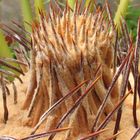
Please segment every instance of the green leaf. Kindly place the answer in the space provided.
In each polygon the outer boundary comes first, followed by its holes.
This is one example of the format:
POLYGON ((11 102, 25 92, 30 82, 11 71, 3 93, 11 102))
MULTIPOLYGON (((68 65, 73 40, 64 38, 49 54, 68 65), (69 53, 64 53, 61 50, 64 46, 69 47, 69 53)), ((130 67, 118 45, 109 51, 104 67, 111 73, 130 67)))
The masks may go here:
POLYGON ((114 21, 118 29, 119 32, 120 30, 120 25, 121 17, 126 15, 128 7, 129 1, 130 0, 120 0, 120 3, 118 7, 117 11, 115 15, 114 21))
MULTIPOLYGON (((0 30, 0 58, 13 58, 14 56, 13 52, 11 50, 8 45, 2 32, 0 30)), ((3 66, 0 65, 0 68, 7 70, 10 70, 16 74, 20 74, 16 72, 17 71, 12 70, 7 67, 3 66)), ((15 63, 9 63, 12 64, 14 66, 19 67, 19 65, 15 63)), ((13 79, 14 78, 8 77, 8 78, 11 82, 13 79)))
POLYGON ((93 12, 94 8, 94 2, 96 1, 92 0, 93 1, 89 0, 86 0, 85 2, 85 6, 88 7, 91 1, 90 12, 93 12))
POLYGON ((75 0, 68 0, 68 3, 71 8, 74 9, 75 0))
POLYGON ((45 8, 45 4, 44 0, 34 0, 34 4, 36 16, 38 19, 39 15, 39 10, 43 10, 44 12, 45 8))
POLYGON ((0 30, 0 57, 5 58, 5 57, 9 57, 12 58, 13 56, 12 52, 11 51, 7 44, 7 41, 6 43, 5 38, 2 32, 0 30))
POLYGON ((134 40, 136 39, 137 31, 137 22, 140 15, 140 9, 137 7, 132 5, 132 3, 130 3, 128 7, 129 7, 128 10, 128 11, 125 18, 129 31, 131 31, 131 34, 134 40))
POLYGON ((30 32, 31 31, 31 27, 24 22, 32 23, 33 18, 32 15, 32 11, 31 6, 29 0, 20 0, 21 4, 22 13, 24 24, 25 29, 30 32))

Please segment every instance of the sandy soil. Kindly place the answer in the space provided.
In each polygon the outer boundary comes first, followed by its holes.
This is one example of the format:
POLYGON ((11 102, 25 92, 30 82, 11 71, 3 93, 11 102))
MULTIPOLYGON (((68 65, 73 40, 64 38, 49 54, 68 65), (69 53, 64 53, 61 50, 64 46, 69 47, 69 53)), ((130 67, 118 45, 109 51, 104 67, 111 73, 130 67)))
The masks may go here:
MULTIPOLYGON (((8 96, 8 101, 7 99, 8 104, 6 105, 8 105, 9 115, 9 119, 5 125, 3 122, 3 111, 2 94, 0 90, 0 111, 1 109, 0 114, 0 135, 7 135, 12 136, 18 138, 24 137, 28 135, 30 133, 31 129, 32 128, 27 127, 23 127, 23 118, 25 114, 26 116, 25 111, 21 110, 21 106, 25 98, 26 88, 25 84, 22 84, 22 86, 18 80, 16 80, 16 83, 15 81, 18 91, 18 103, 16 105, 14 104, 13 95, 13 89, 11 84, 9 87, 9 88, 11 92, 10 96, 8 96)), ((27 82, 28 80, 27 78, 30 76, 27 76, 25 80, 24 76, 22 79, 27 82)))
MULTIPOLYGON (((11 84, 9 87, 11 94, 12 95, 8 96, 9 119, 6 125, 3 122, 3 111, 2 94, 0 89, 0 136, 7 135, 7 136, 11 136, 17 138, 23 138, 29 135, 32 130, 32 128, 25 126, 24 127, 26 116, 27 111, 20 110, 23 102, 25 98, 26 89, 27 89, 26 85, 28 85, 29 79, 29 73, 27 73, 26 78, 24 77, 22 77, 24 84, 20 84, 18 80, 16 80, 16 84, 18 89, 18 102, 15 106, 13 99, 13 90, 11 84)), ((132 108, 133 99, 133 95, 129 95, 129 96, 125 102, 124 106, 123 107, 123 114, 121 124, 121 130, 123 130, 121 134, 118 136, 118 140, 129 140, 130 138, 136 130, 134 127, 133 123, 132 108)), ((100 140, 104 140, 112 135, 112 133, 114 126, 115 122, 113 121, 111 121, 107 127, 108 128, 110 128, 110 130, 101 135, 98 139, 100 140)), ((140 125, 140 103, 137 104, 138 110, 137 110, 139 122, 140 125)), ((44 126, 42 126, 39 130, 38 132, 43 132, 44 128, 44 126)), ((62 135, 62 133, 60 133, 60 140, 63 140, 62 135)), ((133 86, 133 80, 131 75, 131 83, 133 86)), ((135 140, 140 140, 140 135, 139 137, 135 140)), ((44 140, 46 139, 45 137, 44 140)), ((57 139, 58 140, 58 136, 57 139)))

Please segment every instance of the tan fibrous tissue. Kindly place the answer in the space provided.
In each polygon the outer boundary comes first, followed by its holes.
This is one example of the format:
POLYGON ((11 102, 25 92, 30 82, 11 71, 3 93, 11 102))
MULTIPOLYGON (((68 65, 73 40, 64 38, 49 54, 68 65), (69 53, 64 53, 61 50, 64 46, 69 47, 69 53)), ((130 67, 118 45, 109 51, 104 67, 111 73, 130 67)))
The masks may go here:
MULTIPOLYGON (((114 52, 115 34, 112 28, 109 27, 109 22, 104 18, 102 10, 91 14, 87 14, 86 11, 81 14, 69 11, 71 9, 66 8, 61 16, 57 15, 53 15, 53 12, 48 15, 41 13, 39 22, 33 23, 32 27, 33 31, 31 35, 32 42, 30 76, 30 83, 28 87, 26 95, 26 99, 23 106, 23 109, 28 109, 28 118, 30 118, 30 125, 35 126, 38 122, 42 114, 54 104, 58 100, 63 97, 75 87, 85 80, 93 81, 99 74, 101 77, 90 92, 84 99, 80 105, 75 111, 63 125, 65 126, 72 127, 72 131, 68 131, 65 135, 66 139, 69 135, 69 138, 77 137, 81 134, 89 132, 91 129, 98 109, 102 102, 105 97, 107 89, 111 83, 113 75, 112 71, 114 56, 114 52), (96 70, 101 64, 101 67, 97 75, 95 75, 96 70)), ((74 103, 78 98, 86 89, 87 85, 85 84, 78 93, 71 97, 67 100, 58 108, 49 115, 46 120, 46 130, 54 129, 57 123, 63 115, 71 108, 74 103)), ((117 83, 108 99, 104 112, 101 118, 102 119, 113 109, 118 97, 119 92, 117 83)))

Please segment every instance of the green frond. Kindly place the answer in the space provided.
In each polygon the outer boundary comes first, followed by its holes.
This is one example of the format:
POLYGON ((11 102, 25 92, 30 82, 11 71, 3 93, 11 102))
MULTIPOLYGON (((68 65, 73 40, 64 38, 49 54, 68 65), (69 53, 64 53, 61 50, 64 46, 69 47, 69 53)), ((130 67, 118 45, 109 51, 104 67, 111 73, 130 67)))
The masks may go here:
POLYGON ((118 32, 120 29, 120 22, 122 15, 124 17, 125 16, 127 12, 128 6, 130 0, 120 0, 120 3, 118 7, 117 11, 115 15, 114 21, 116 25, 116 27, 118 28, 118 32))
POLYGON ((32 11, 31 6, 29 0, 20 0, 21 4, 21 7, 23 19, 25 29, 30 32, 31 31, 31 27, 26 24, 25 22, 31 23, 33 19, 32 16, 32 11))
POLYGON ((45 8, 45 4, 44 0, 34 0, 34 4, 36 16, 38 19, 39 14, 39 10, 44 10, 45 8))

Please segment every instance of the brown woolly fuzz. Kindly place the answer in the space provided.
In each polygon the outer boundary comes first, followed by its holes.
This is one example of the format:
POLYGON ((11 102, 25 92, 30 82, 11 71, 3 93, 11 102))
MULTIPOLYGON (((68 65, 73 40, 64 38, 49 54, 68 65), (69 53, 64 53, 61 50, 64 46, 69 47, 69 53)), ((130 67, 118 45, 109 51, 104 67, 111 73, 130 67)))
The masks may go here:
MULTIPOLYGON (((68 93, 75 87, 85 80, 89 80, 88 84, 89 83, 94 80, 100 75, 101 75, 100 79, 97 82, 94 87, 90 92, 85 98, 80 105, 69 118, 65 124, 65 126, 72 127, 72 131, 68 132, 65 138, 73 138, 78 136, 91 130, 92 126, 94 120, 98 109, 102 102, 105 97, 107 90, 112 80, 113 74, 111 69, 112 69, 114 57, 114 50, 113 46, 115 42, 115 33, 111 27, 109 31, 109 22, 107 22, 104 16, 104 11, 97 11, 93 14, 89 14, 86 9, 80 13, 76 12, 78 11, 71 12, 67 6, 62 15, 56 15, 52 12, 49 13, 48 18, 45 13, 40 12, 40 21, 32 24, 33 32, 31 35, 32 40, 31 61, 31 69, 30 67, 31 74, 30 83, 27 90, 27 96, 22 109, 28 109, 28 117, 30 117, 30 125, 35 126, 38 122, 42 114, 60 99, 68 93), (99 66, 101 67, 96 74, 96 72, 99 66)), ((55 128, 58 122, 63 115, 67 111, 72 107, 75 102, 84 92, 88 86, 87 82, 78 92, 78 93, 71 97, 66 101, 56 110, 52 114, 46 118, 47 130, 55 128)), ((118 88, 117 83, 111 95, 108 99, 102 118, 103 119, 108 113, 112 111, 116 102, 118 98, 118 88)))

